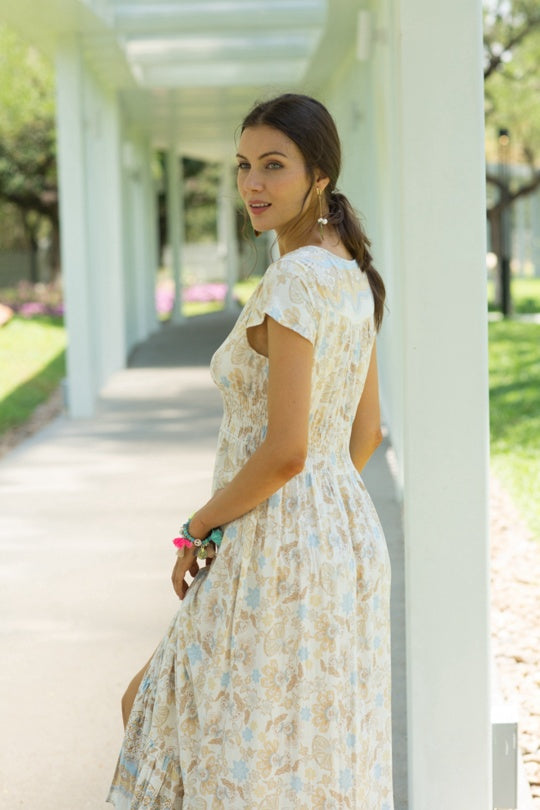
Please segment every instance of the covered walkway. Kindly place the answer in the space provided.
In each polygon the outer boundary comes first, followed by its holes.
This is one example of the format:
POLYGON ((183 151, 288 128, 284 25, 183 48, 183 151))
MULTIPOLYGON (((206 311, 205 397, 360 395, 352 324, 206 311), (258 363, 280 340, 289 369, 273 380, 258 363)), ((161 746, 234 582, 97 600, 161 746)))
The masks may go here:
MULTIPOLYGON (((96 810, 102 806, 121 740, 119 700, 126 683, 152 652, 178 603, 169 580, 173 557, 170 540, 182 517, 208 497, 221 407, 219 394, 213 385, 206 364, 233 323, 232 315, 220 313, 188 320, 182 325, 164 327, 134 351, 129 368, 115 374, 102 394, 95 418, 74 422, 62 417, 0 461, 0 577, 1 581, 0 630, 3 653, 0 674, 0 710, 4 739, 0 769, 0 806, 7 808, 23 807, 44 810, 96 810)), ((364 477, 381 516, 391 551, 393 571, 393 653, 396 810, 406 809, 406 723, 403 552, 401 521, 385 444, 371 461, 364 477)))
MULTIPOLYGON (((174 317, 180 323, 185 243, 181 156, 216 161, 222 168, 217 235, 228 282, 234 281, 238 260, 231 161, 236 127, 252 101, 287 89, 317 95, 332 112, 342 139, 345 166, 339 186, 363 215, 388 292, 388 313, 378 341, 382 402, 397 465, 405 542, 408 795, 413 810, 492 810, 491 708, 487 500, 488 411, 481 1, 381 0, 49 0, 0 0, 0 16, 53 58, 57 68, 57 106, 63 267, 69 340, 68 377, 70 415, 81 422, 59 426, 9 459, 5 476, 7 506, 2 515, 14 544, 13 588, 30 581, 26 616, 13 636, 13 650, 23 644, 27 625, 46 639, 78 637, 69 624, 48 618, 36 626, 39 610, 63 611, 63 601, 87 611, 96 598, 111 627, 106 640, 73 609, 73 622, 88 634, 83 647, 73 640, 72 659, 56 657, 53 672, 65 667, 61 684, 71 684, 73 659, 93 685, 97 672, 109 684, 126 655, 123 645, 135 611, 150 625, 147 639, 140 628, 127 650, 143 657, 171 608, 171 593, 162 591, 163 570, 171 565, 167 539, 180 511, 207 488, 212 449, 204 438, 214 419, 205 368, 124 368, 127 357, 157 329, 154 299, 158 239, 156 149, 165 153, 167 170, 158 191, 165 192, 172 268, 177 293, 174 317), (37 580, 36 561, 46 569, 50 581, 37 580), (119 628, 114 617, 120 599, 125 623, 119 628), (92 666, 92 654, 105 649, 108 657, 92 666), (19 556, 19 548, 35 549, 35 557, 19 556)), ((30 679, 35 645, 20 650, 17 669, 30 679)), ((53 695, 42 700, 42 715, 50 720, 56 703, 53 695)), ((96 696, 85 690, 80 701, 86 712, 96 696)), ((56 778, 74 773, 74 755, 56 778)), ((98 761, 80 748, 85 768, 98 761)))

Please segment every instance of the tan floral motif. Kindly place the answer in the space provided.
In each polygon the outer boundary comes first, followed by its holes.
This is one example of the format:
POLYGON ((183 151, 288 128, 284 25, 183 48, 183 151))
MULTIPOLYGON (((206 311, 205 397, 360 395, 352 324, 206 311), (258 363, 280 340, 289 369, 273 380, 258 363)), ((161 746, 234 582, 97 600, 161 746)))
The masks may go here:
POLYGON ((220 488, 230 480, 264 439, 267 423, 268 360, 251 349, 246 330, 270 316, 314 343, 308 455, 304 469, 269 499, 226 527, 222 547, 211 567, 200 571, 154 656, 133 707, 109 800, 122 810, 392 810, 389 629, 389 564, 385 541, 375 510, 348 453, 351 426, 364 384, 374 337, 373 300, 366 277, 357 266, 316 247, 306 247, 287 255, 270 266, 228 338, 213 356, 211 371, 223 397, 224 413, 218 446, 213 487, 220 488))

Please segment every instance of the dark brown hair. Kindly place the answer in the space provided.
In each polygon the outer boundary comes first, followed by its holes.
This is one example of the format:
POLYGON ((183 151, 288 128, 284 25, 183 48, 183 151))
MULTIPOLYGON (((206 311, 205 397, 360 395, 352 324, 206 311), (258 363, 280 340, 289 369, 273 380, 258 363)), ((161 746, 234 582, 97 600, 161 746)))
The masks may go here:
POLYGON ((248 114, 242 123, 241 130, 260 125, 272 127, 280 131, 296 144, 303 156, 308 175, 313 181, 317 169, 330 180, 324 192, 324 196, 328 209, 327 219, 334 227, 344 245, 367 276, 374 299, 374 318, 377 331, 382 324, 385 296, 385 287, 381 277, 373 265, 370 249, 371 243, 364 231, 360 221, 345 195, 337 191, 336 186, 341 168, 341 145, 334 121, 326 108, 317 100, 305 95, 288 93, 257 104, 248 114))

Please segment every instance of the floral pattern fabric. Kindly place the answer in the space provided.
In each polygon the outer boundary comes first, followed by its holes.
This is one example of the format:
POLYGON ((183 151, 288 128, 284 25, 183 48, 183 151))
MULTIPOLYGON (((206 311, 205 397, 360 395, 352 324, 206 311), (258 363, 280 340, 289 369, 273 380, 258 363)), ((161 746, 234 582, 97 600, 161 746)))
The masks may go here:
POLYGON ((376 512, 348 452, 351 427, 364 384, 374 339, 373 300, 367 279, 354 261, 346 261, 318 247, 305 247, 286 255, 271 265, 229 335, 212 359, 211 372, 223 395, 224 414, 219 436, 213 488, 225 486, 264 439, 267 426, 267 359, 250 347, 246 330, 270 317, 308 339, 314 346, 308 452, 304 469, 267 500, 226 527, 220 552, 211 566, 198 573, 150 664, 132 710, 109 799, 120 810, 333 810, 392 810, 389 598, 390 570, 386 544, 376 512))

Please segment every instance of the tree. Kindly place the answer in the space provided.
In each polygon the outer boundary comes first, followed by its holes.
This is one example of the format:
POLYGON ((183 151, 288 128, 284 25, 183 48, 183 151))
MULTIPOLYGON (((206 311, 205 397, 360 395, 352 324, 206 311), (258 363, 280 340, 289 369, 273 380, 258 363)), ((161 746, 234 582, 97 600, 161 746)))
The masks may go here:
POLYGON ((53 253, 58 267, 58 239, 59 223, 56 160, 55 113, 54 106, 54 77, 52 66, 33 48, 28 46, 5 26, 0 26, 0 106, 2 113, 0 120, 0 198, 16 206, 20 213, 29 244, 35 257, 38 237, 44 227, 48 227, 53 246, 53 253))
POLYGON ((487 214, 490 223, 493 247, 498 259, 497 300, 506 316, 510 312, 508 254, 504 244, 505 222, 513 203, 518 199, 535 192, 540 186, 540 73, 538 67, 540 63, 540 9, 537 0, 489 0, 484 9, 485 94, 488 155, 503 168, 497 173, 487 171, 487 183, 495 189, 494 200, 488 207, 487 214), (504 170, 504 164, 508 161, 523 164, 527 171, 522 179, 517 179, 504 170))

